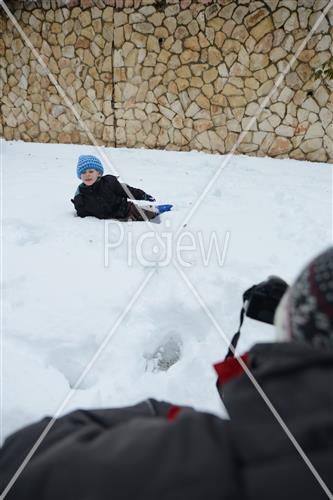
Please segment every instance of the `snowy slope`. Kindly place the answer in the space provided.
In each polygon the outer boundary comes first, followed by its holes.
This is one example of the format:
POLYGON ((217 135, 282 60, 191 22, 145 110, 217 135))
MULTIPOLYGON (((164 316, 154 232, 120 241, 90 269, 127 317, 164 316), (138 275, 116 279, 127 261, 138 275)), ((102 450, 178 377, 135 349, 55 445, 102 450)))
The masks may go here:
MULTIPOLYGON (((332 166, 323 164, 241 156, 234 157, 215 180, 206 196, 182 229, 184 220, 212 177, 218 172, 224 157, 195 152, 185 153, 121 149, 103 149, 123 180, 156 196, 159 203, 175 203, 173 212, 161 215, 161 223, 147 227, 145 223, 109 223, 92 218, 81 219, 75 216, 71 200, 78 183, 74 173, 78 154, 97 154, 92 147, 71 145, 44 145, 2 141, 3 261, 2 389, 3 393, 2 437, 21 426, 46 415, 55 413, 103 341, 105 345, 86 376, 60 413, 65 413, 75 408, 107 407, 131 404, 149 396, 195 407, 221 415, 225 414, 215 390, 215 376, 212 363, 221 360, 226 350, 226 341, 211 321, 212 317, 229 339, 237 329, 242 292, 248 287, 272 274, 279 274, 290 282, 306 262, 332 241, 332 166), (161 246, 151 230, 159 234, 161 240, 172 245, 167 257, 173 258, 177 265, 162 259, 161 246), (208 245, 216 237, 220 253, 225 250, 224 264, 220 265, 215 251, 208 259, 208 245), (211 319, 203 309, 202 303, 209 308, 211 319), (105 249, 105 237, 113 247, 105 249), (185 244, 192 245, 192 250, 182 248, 185 244)), ((244 328, 238 351, 243 351, 257 341, 272 340, 274 333, 272 327, 248 319, 244 328)))

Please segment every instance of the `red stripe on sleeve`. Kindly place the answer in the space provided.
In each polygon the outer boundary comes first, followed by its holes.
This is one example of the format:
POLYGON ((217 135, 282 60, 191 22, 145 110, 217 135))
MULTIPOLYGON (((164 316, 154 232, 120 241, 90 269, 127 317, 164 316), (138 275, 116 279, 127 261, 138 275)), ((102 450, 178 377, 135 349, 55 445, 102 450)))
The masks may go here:
POLYGON ((175 405, 170 408, 167 415, 167 419, 170 421, 172 421, 177 417, 181 410, 181 407, 175 405))
MULTIPOLYGON (((215 364, 214 367, 218 375, 219 381, 222 385, 231 379, 239 376, 243 374, 244 372, 243 368, 240 363, 238 358, 230 357, 220 363, 215 364)), ((240 357, 247 366, 248 364, 248 353, 245 353, 240 357)))

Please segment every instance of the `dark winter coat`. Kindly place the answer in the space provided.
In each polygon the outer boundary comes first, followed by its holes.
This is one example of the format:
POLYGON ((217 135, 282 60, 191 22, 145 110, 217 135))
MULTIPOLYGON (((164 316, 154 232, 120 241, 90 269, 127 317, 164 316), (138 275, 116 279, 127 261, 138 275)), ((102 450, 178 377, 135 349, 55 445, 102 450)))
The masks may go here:
MULTIPOLYGON (((215 416, 185 408, 172 408, 167 404, 149 400, 131 408, 111 410, 76 411, 58 420, 6 498, 14 500, 117 500, 121 499, 164 500, 221 500, 228 499, 279 500, 314 500, 327 498, 319 484, 246 375, 241 372, 238 362, 232 359, 216 367, 224 400, 231 420, 222 420, 215 416)), ((333 353, 325 353, 306 345, 288 344, 261 344, 255 346, 244 359, 256 379, 328 487, 333 491, 333 353)), ((50 419, 45 419, 16 433, 7 439, 1 453, 2 489, 10 479, 50 419)))
MULTIPOLYGON (((127 195, 124 189, 124 185, 119 182, 115 176, 111 175, 106 175, 98 179, 92 186, 87 186, 82 183, 78 188, 72 201, 79 217, 94 216, 100 219, 107 219, 112 218, 121 219, 125 219, 128 215, 131 204, 127 199, 127 195)), ((143 190, 127 186, 135 200, 147 200, 147 195, 143 190)))

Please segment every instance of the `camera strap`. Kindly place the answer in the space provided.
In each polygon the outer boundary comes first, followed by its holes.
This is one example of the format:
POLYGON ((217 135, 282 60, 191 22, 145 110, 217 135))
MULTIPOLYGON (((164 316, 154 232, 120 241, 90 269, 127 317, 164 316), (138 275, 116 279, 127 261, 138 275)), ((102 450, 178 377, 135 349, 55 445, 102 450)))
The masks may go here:
POLYGON ((244 292, 243 297, 243 305, 240 314, 240 322, 238 330, 233 336, 229 345, 229 347, 227 353, 225 357, 225 360, 231 357, 234 357, 235 350, 238 343, 241 331, 241 330, 248 305, 250 297, 251 297, 252 293, 256 286, 255 285, 250 288, 244 292))
POLYGON ((234 357, 235 350, 240 336, 240 332, 244 319, 245 315, 253 319, 273 325, 274 319, 274 315, 277 307, 282 297, 288 288, 288 284, 282 279, 276 276, 270 276, 267 280, 251 287, 243 293, 243 304, 240 315, 240 324, 238 330, 232 338, 226 355, 225 360, 231 357, 234 357))
POLYGON ((225 357, 225 360, 231 357, 234 357, 235 350, 240 336, 241 331, 240 331, 244 320, 245 310, 244 304, 243 306, 240 315, 240 322, 238 330, 233 336, 229 345, 228 351, 225 357))

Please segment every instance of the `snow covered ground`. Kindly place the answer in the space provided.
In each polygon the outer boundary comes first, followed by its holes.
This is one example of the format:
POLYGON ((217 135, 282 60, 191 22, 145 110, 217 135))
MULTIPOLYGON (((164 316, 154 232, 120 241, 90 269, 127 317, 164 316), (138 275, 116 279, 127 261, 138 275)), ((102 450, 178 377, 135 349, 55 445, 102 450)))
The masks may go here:
MULTIPOLYGON (((60 413, 77 408, 107 407, 129 405, 149 396, 195 407, 224 416, 225 412, 215 391, 215 374, 211 364, 222 359, 227 348, 222 332, 229 338, 237 330, 243 290, 273 274, 278 274, 290 282, 308 260, 332 242, 332 166, 326 164, 236 156, 221 172, 204 198, 183 227, 184 221, 209 182, 218 171, 224 157, 195 152, 185 153, 124 149, 103 149, 123 180, 154 195, 160 203, 174 203, 174 211, 161 216, 160 224, 106 222, 92 218, 78 219, 70 202, 78 183, 74 173, 78 154, 97 154, 92 147, 71 145, 45 145, 2 141, 3 266, 2 301, 3 314, 2 331, 2 438, 23 425, 57 411, 68 394, 72 395, 60 413), (104 341, 103 348, 79 386, 74 388, 78 378, 104 341), (163 255, 156 233, 170 249, 163 255)), ((238 350, 242 352, 258 341, 272 340, 274 328, 249 319, 245 322, 238 350)))

